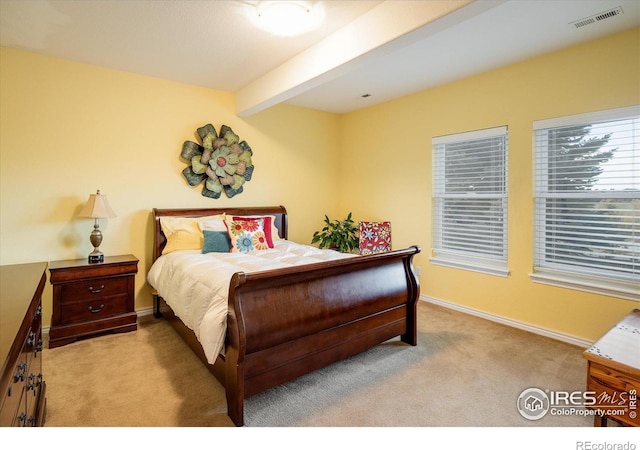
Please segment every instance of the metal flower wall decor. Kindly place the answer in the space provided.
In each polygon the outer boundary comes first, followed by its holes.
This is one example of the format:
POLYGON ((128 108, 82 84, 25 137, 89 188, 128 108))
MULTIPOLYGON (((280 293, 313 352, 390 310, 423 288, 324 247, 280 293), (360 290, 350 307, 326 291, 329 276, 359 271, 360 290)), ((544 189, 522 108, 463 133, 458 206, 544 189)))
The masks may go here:
POLYGON ((203 144, 185 140, 180 157, 190 163, 182 172, 189 185, 194 187, 203 182, 202 196, 218 199, 224 191, 229 198, 243 192, 243 185, 251 179, 254 168, 252 161, 253 151, 245 141, 239 141, 239 136, 228 126, 222 125, 219 135, 211 123, 197 129, 197 134, 203 144))

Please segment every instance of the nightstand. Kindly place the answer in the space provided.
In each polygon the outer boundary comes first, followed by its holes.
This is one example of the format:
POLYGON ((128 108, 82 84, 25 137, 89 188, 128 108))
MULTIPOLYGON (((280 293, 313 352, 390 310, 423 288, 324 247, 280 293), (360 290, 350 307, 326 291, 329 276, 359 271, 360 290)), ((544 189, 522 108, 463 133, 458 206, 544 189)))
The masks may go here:
POLYGON ((105 257, 103 263, 88 263, 87 259, 55 261, 49 263, 50 281, 53 286, 53 312, 49 334, 49 349, 70 343, 80 338, 107 332, 129 332, 137 329, 137 316, 134 307, 135 275, 137 271, 138 259, 132 255, 105 257))
POLYGON ((588 363, 587 372, 587 390, 593 393, 596 400, 595 404, 586 407, 594 411, 594 426, 607 426, 609 418, 623 425, 636 427, 640 426, 640 408, 638 404, 638 398, 640 391, 640 309, 634 309, 615 326, 582 354, 588 363))

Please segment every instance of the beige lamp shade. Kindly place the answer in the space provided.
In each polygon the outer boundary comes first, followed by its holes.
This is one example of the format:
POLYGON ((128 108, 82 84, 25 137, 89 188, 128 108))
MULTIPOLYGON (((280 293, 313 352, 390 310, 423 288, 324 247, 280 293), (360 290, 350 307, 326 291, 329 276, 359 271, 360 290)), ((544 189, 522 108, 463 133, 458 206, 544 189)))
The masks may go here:
POLYGON ((106 195, 101 194, 98 189, 96 194, 91 194, 86 204, 80 213, 80 217, 101 218, 112 218, 117 217, 115 213, 111 208, 108 203, 106 195))

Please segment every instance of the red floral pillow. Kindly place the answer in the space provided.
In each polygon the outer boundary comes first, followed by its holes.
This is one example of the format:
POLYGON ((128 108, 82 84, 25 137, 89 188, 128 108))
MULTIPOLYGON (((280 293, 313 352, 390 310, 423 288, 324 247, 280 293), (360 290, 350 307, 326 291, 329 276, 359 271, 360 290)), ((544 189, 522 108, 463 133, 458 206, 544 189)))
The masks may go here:
POLYGON ((373 254, 386 252, 391 250, 391 235, 390 222, 359 222, 359 246, 360 254, 363 255, 373 254))
POLYGON ((255 219, 251 220, 225 220, 231 244, 230 252, 246 252, 254 250, 265 250, 269 248, 264 230, 264 220, 260 219, 255 219))
POLYGON ((274 233, 276 234, 275 236, 276 240, 278 237, 277 232, 277 228, 274 232, 273 216, 233 216, 231 220, 238 221, 248 221, 263 220, 264 224, 263 228, 267 243, 268 248, 274 248, 273 239, 274 241, 274 233))

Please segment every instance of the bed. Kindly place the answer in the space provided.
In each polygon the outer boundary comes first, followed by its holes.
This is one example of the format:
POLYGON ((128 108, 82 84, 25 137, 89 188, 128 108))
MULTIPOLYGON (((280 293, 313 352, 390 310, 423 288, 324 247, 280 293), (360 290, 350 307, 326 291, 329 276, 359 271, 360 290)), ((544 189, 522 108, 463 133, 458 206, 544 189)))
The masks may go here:
MULTIPOLYGON (((239 271, 231 274, 227 295, 226 322, 223 347, 214 359, 205 350, 200 336, 176 314, 176 307, 182 299, 166 297, 177 294, 157 290, 153 282, 155 302, 155 316, 167 319, 183 339, 225 388, 228 415, 236 426, 244 426, 244 399, 395 338, 414 347, 417 343, 416 314, 419 285, 412 266, 412 257, 421 251, 417 245, 406 249, 364 256, 332 257, 328 260, 266 270, 239 271)), ((271 217, 275 240, 282 240, 278 245, 288 245, 288 221, 286 209, 282 206, 269 207, 186 209, 153 209, 154 229, 153 263, 150 273, 162 258, 167 239, 161 225, 162 218, 198 218, 218 215, 271 217)))

